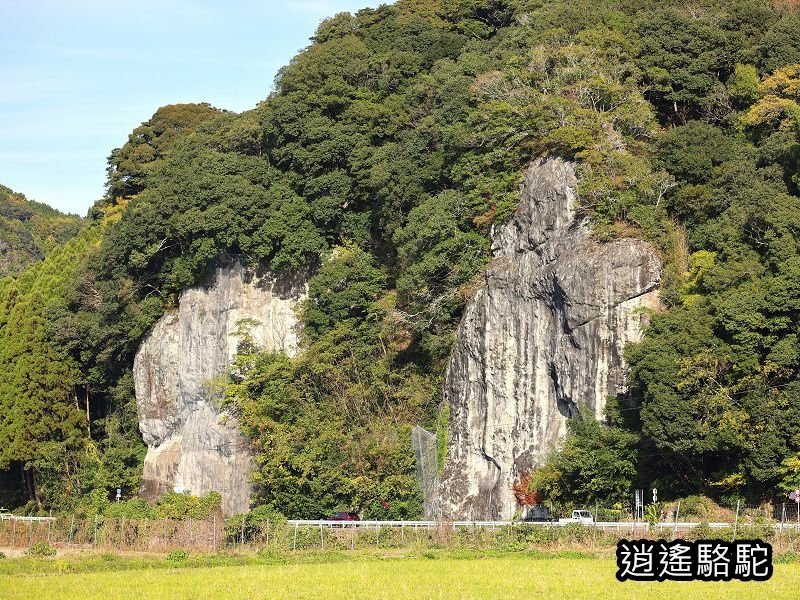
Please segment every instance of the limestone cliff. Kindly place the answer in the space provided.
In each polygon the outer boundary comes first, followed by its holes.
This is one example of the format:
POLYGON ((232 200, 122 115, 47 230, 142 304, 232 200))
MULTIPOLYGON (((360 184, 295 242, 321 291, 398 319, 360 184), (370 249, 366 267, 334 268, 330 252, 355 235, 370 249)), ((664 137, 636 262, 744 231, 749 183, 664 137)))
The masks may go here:
POLYGON ((223 494, 223 510, 227 515, 245 511, 249 508, 251 458, 233 416, 219 408, 225 373, 233 360, 239 338, 234 333, 244 324, 256 343, 265 349, 296 355, 298 343, 296 307, 306 293, 305 281, 299 278, 275 278, 268 273, 258 274, 236 262, 217 266, 212 286, 190 288, 181 293, 177 310, 162 317, 141 344, 134 361, 134 378, 140 430, 148 447, 144 468, 141 496, 153 497, 173 488, 199 494, 214 490, 223 494))
POLYGON ((566 420, 580 411, 602 417, 607 396, 625 391, 626 372, 622 351, 625 344, 640 338, 645 314, 639 308, 656 306, 661 263, 651 247, 639 240, 625 238, 604 245, 592 239, 586 222, 576 216, 576 175, 572 164, 559 159, 537 160, 525 174, 519 206, 511 221, 492 232, 494 260, 486 273, 485 284, 468 303, 458 334, 445 382, 445 397, 450 405, 449 441, 439 500, 444 517, 481 519, 510 518, 517 509, 511 488, 520 473, 539 463, 564 433, 566 420))

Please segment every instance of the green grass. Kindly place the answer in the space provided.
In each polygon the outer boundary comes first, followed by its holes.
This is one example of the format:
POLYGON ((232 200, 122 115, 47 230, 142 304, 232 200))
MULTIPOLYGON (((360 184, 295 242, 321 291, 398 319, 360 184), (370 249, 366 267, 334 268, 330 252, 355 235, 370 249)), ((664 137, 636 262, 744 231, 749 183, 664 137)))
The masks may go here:
POLYGON ((616 567, 613 558, 533 554, 490 556, 427 553, 416 557, 383 558, 360 556, 328 562, 313 562, 320 558, 306 557, 283 564, 249 558, 219 559, 219 566, 203 566, 191 562, 184 568, 164 561, 153 561, 146 567, 136 560, 99 558, 88 559, 91 571, 96 568, 92 560, 108 563, 107 567, 116 570, 58 573, 59 569, 81 564, 81 559, 40 560, 46 567, 26 570, 24 559, 17 568, 6 563, 0 574, 0 597, 9 600, 25 598, 72 599, 101 599, 131 598, 136 600, 197 598, 298 599, 411 599, 608 598, 701 598, 705 599, 722 598, 795 598, 800 587, 800 564, 776 564, 773 579, 763 583, 703 583, 699 582, 619 583, 615 578, 616 567), (229 564, 238 560, 249 564, 229 564))

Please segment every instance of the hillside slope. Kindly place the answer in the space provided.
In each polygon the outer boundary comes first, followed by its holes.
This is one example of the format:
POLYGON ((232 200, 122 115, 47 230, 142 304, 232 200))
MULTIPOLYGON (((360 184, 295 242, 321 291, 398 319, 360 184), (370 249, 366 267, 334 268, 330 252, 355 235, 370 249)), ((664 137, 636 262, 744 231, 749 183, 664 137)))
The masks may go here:
POLYGON ((42 259, 46 253, 76 235, 81 225, 81 219, 74 215, 66 215, 46 205, 29 200, 0 184, 0 276, 19 273, 26 267, 42 259))

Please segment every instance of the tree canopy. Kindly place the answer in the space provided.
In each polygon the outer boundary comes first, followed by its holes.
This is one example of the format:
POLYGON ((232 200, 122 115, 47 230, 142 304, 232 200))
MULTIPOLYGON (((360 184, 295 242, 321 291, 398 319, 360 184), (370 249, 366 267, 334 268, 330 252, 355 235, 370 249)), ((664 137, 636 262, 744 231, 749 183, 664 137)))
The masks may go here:
POLYGON ((75 215, 66 215, 44 204, 30 200, 0 184, 0 277, 11 274, 18 274, 27 267, 43 259, 46 254, 75 235, 81 227, 81 219, 75 215))

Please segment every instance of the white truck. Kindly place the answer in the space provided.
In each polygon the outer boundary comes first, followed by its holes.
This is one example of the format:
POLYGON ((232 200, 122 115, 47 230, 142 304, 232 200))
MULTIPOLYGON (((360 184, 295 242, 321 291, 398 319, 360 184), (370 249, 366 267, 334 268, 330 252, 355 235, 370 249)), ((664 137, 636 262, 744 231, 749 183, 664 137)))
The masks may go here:
POLYGON ((559 519, 559 523, 580 523, 590 525, 594 523, 594 519, 592 514, 587 510, 573 510, 571 518, 563 518, 559 519))

